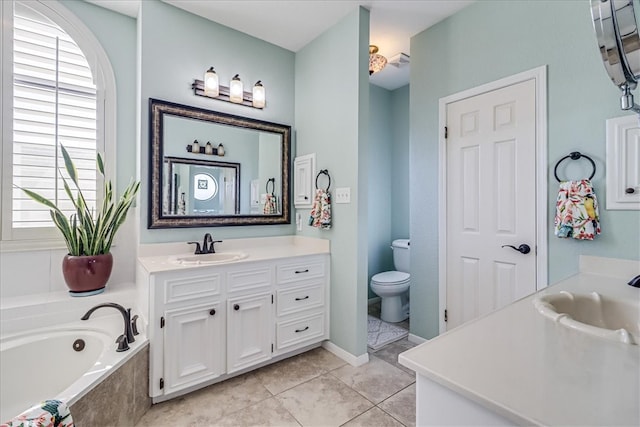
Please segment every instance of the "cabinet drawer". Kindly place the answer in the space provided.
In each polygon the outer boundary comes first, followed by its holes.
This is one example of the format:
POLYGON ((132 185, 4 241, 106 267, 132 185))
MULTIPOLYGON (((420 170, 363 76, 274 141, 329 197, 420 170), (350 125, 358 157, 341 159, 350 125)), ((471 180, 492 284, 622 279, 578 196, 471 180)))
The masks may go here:
POLYGON ((164 303, 169 304, 187 300, 198 300, 209 297, 219 296, 221 291, 221 278, 220 274, 216 274, 208 273, 207 275, 199 276, 169 278, 164 281, 164 303))
POLYGON ((323 259, 316 258, 294 263, 277 265, 277 284, 283 284, 290 283, 313 278, 323 277, 325 274, 325 264, 323 259))
POLYGON ((265 288, 269 288, 272 284, 272 269, 268 266, 261 266, 263 267, 244 268, 246 269, 235 271, 229 271, 227 274, 227 291, 231 292, 243 290, 252 290, 265 288))
POLYGON ((277 315, 282 316, 308 309, 324 305, 324 289, 323 282, 316 280, 313 284, 306 286, 278 289, 276 293, 277 297, 277 315))
POLYGON ((309 341, 316 340, 323 337, 324 333, 324 313, 317 313, 317 314, 280 323, 277 324, 276 337, 276 341, 277 349, 279 350, 305 343, 309 341))

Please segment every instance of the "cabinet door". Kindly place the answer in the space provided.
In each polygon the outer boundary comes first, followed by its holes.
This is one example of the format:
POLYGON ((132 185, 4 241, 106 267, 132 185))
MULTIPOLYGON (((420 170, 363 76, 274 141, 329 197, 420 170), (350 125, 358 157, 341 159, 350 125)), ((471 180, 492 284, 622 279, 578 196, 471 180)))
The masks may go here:
POLYGON ((293 191, 294 195, 294 204, 296 208, 302 208, 306 207, 310 208, 312 206, 315 171, 315 153, 313 153, 308 155, 296 157, 294 161, 294 167, 293 171, 294 179, 293 191))
POLYGON ((270 359, 272 351, 272 331, 273 327, 272 306, 272 293, 262 293, 257 295, 227 299, 227 306, 227 373, 231 373, 270 359))
POLYGON ((225 316, 224 306, 219 302, 182 309, 170 310, 165 312, 164 351, 165 355, 164 364, 165 387, 164 394, 171 393, 216 377, 224 373, 225 342, 224 329, 225 316))

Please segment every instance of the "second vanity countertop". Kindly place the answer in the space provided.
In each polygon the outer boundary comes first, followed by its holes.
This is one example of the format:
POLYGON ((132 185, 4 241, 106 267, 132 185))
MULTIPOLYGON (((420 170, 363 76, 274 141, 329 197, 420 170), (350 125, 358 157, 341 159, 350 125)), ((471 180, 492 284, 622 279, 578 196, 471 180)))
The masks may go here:
POLYGON ((640 425, 640 346, 610 341, 567 328, 541 315, 532 302, 536 296, 560 292, 562 290, 584 293, 595 291, 614 298, 638 302, 640 298, 640 290, 625 283, 640 272, 640 262, 612 260, 609 266, 603 258, 581 257, 581 273, 479 319, 452 330, 401 354, 398 361, 426 378, 444 386, 504 417, 523 425, 640 425))
POLYGON ((271 237, 240 239, 229 239, 215 244, 216 252, 245 252, 248 257, 229 263, 216 264, 184 265, 171 261, 172 257, 183 255, 193 255, 194 246, 183 243, 142 245, 139 252, 138 263, 149 273, 155 273, 165 271, 220 266, 228 266, 251 262, 310 255, 330 254, 330 241, 325 239, 313 238, 301 236, 278 236, 271 237))

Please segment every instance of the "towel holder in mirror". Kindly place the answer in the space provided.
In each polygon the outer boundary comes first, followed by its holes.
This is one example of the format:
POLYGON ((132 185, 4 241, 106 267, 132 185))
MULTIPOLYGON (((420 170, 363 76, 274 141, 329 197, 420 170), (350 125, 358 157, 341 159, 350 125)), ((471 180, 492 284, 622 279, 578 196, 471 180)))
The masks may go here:
POLYGON ((267 194, 274 194, 275 188, 275 178, 269 178, 266 183, 266 187, 265 189, 267 194), (272 185, 272 190, 270 193, 269 188, 269 183, 273 184, 272 185))
POLYGON ((577 160, 581 158, 587 159, 591 164, 593 168, 592 174, 588 177, 590 181, 595 175, 596 171, 596 166, 594 161, 588 156, 576 151, 577 152, 572 152, 568 155, 560 159, 556 164, 554 170, 554 176, 558 182, 562 182, 558 176, 557 171, 559 165, 566 159, 577 160))
POLYGON ((315 188, 318 189, 318 179, 320 176, 321 175, 326 175, 328 179, 328 184, 326 190, 324 190, 328 192, 331 184, 331 178, 327 169, 321 169, 316 176, 315 184, 315 188))

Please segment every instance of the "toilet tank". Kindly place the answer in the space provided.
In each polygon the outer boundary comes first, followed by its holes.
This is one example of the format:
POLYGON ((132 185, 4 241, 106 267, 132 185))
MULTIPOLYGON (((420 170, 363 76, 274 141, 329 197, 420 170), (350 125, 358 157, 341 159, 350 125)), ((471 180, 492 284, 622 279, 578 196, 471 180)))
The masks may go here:
POLYGON ((395 270, 409 273, 410 253, 410 243, 409 239, 397 239, 392 242, 393 257, 394 261, 395 270))

